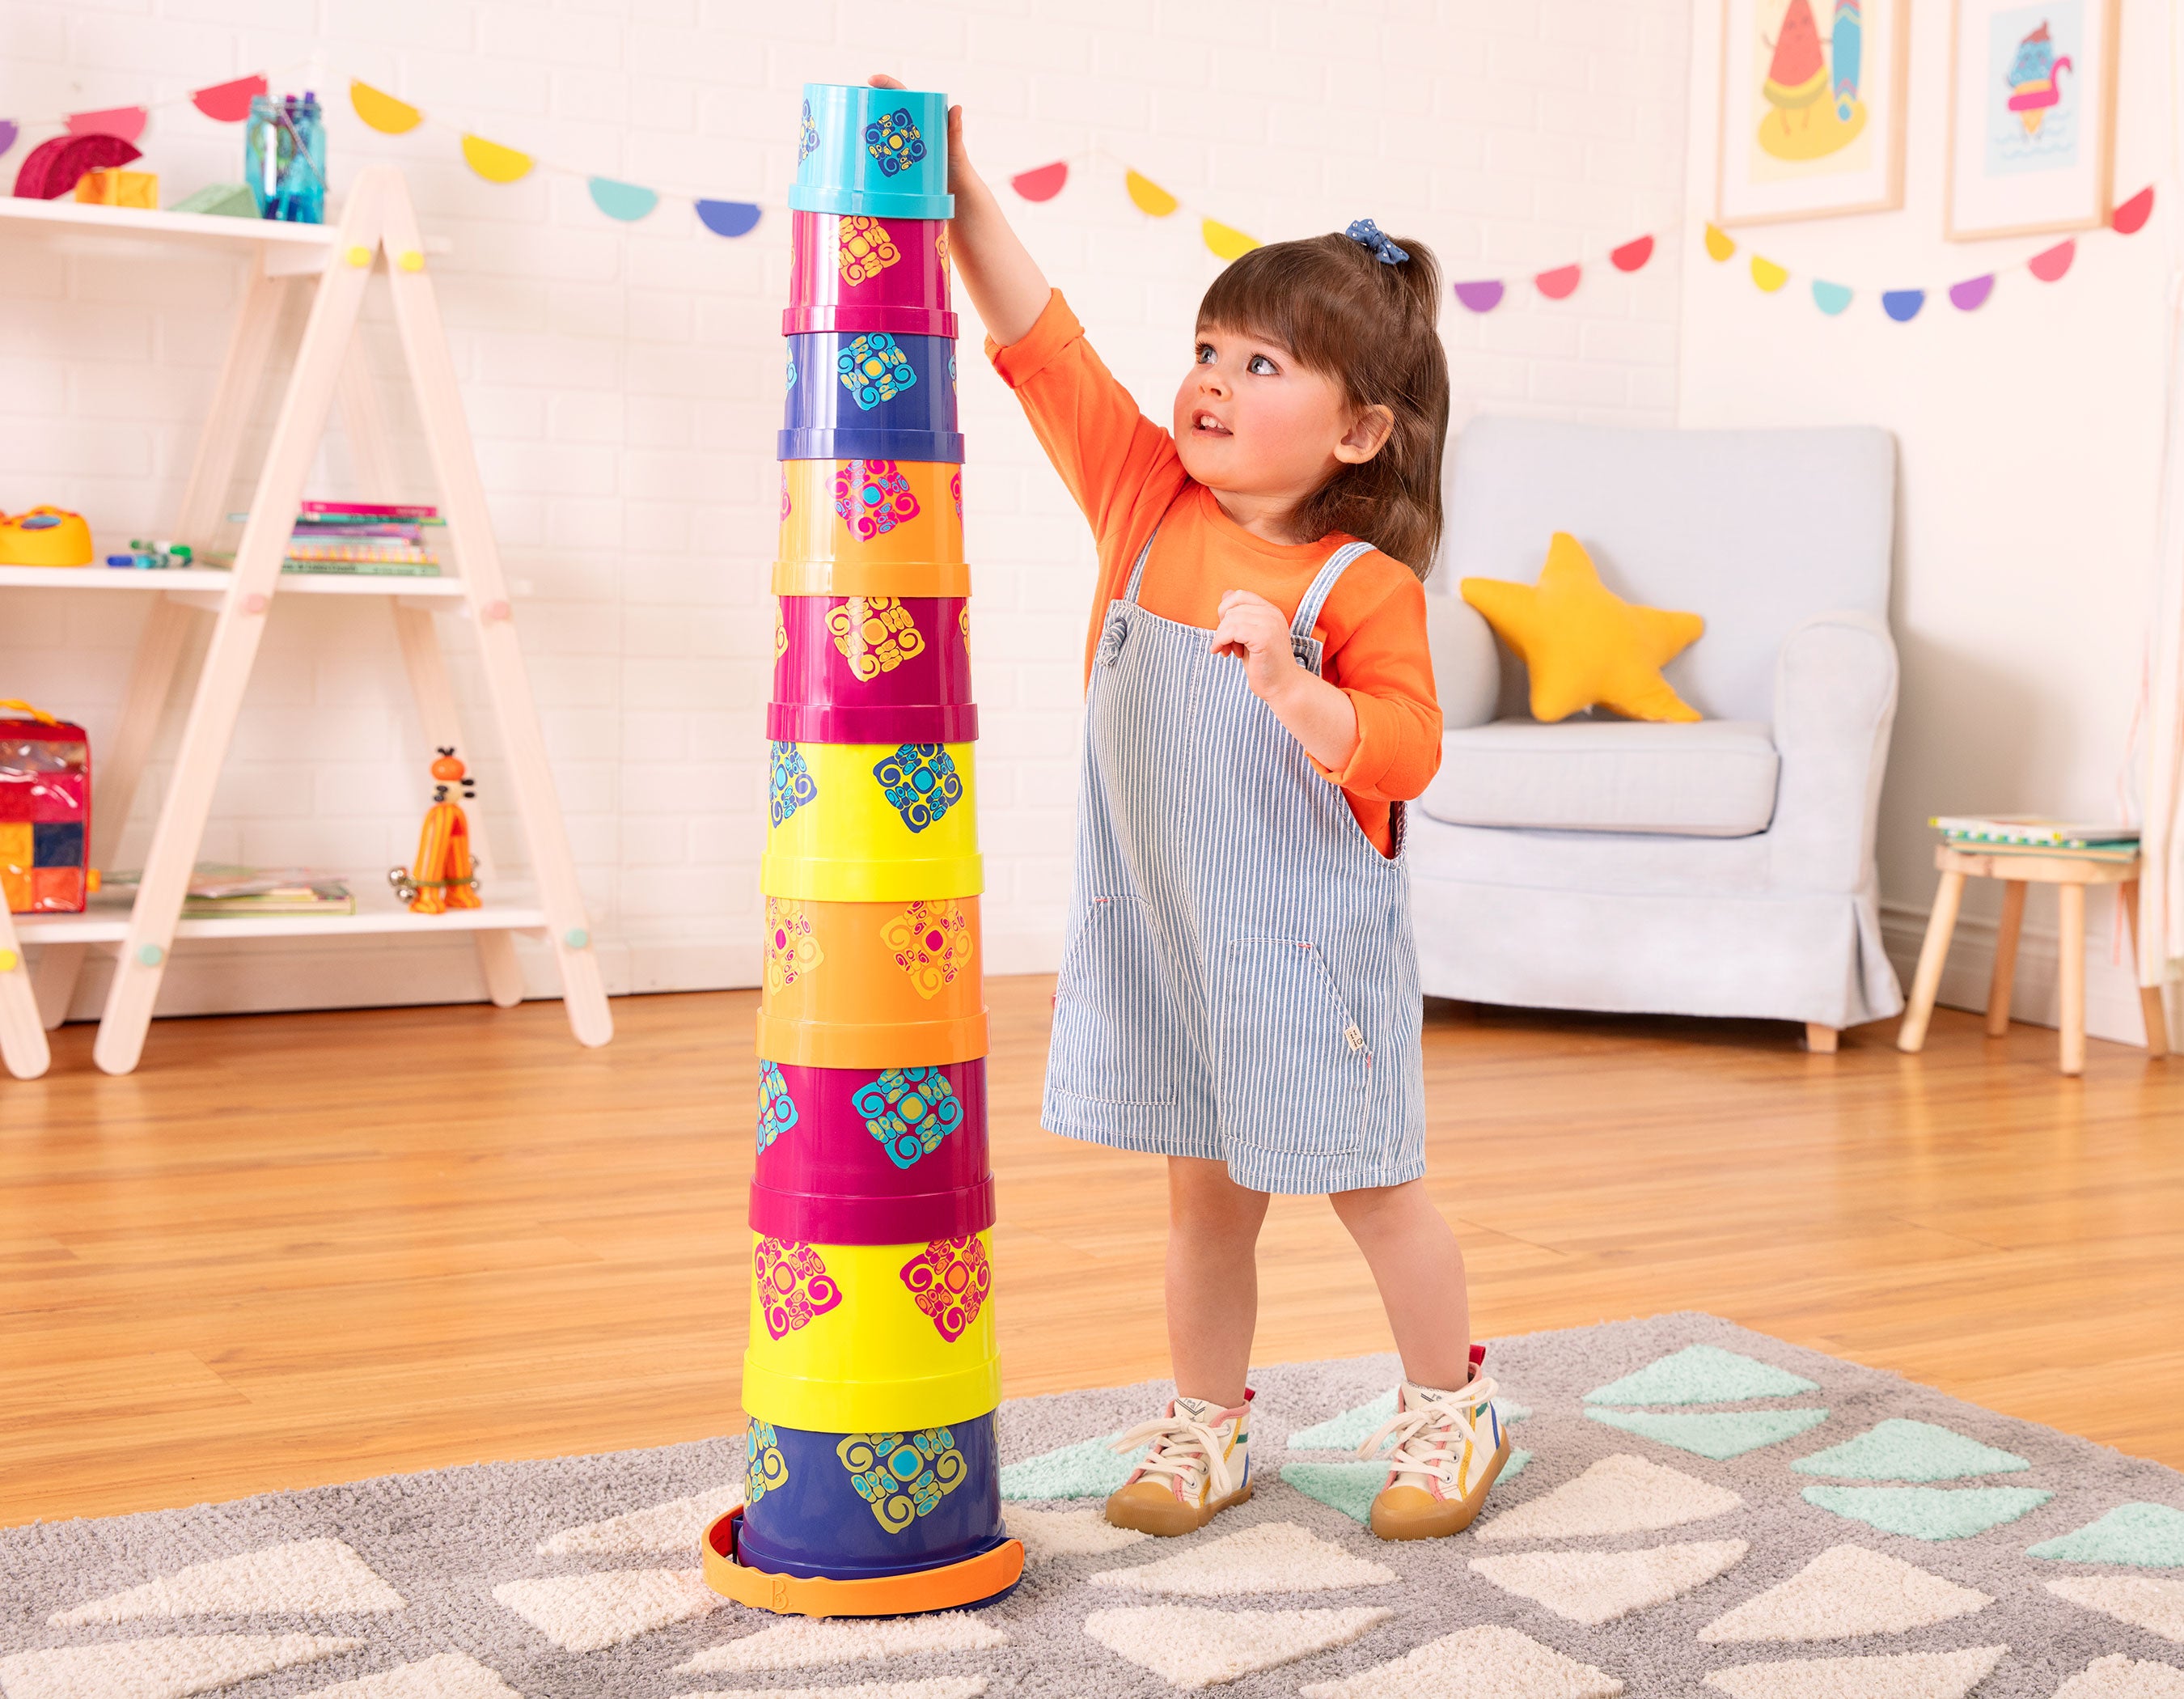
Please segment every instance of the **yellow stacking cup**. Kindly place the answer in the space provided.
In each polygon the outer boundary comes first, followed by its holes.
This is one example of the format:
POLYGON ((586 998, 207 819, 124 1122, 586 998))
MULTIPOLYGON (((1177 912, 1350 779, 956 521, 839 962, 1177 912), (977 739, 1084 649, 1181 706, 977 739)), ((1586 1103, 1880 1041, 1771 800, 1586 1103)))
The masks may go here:
POLYGON ((783 509, 772 588, 780 595, 927 597, 967 595, 970 575, 964 562, 960 492, 961 466, 953 463, 881 460, 822 460, 783 461, 783 509))
POLYGON ((983 1004, 978 898, 881 902, 831 902, 770 897, 766 901, 765 980, 757 1021, 758 1056, 764 1061, 833 1068, 932 1067, 977 1059, 988 1054, 987 1020, 983 1004))
POLYGON ((1000 1389, 993 1309, 990 1232, 924 1244, 850 1246, 803 1244, 752 1234, 752 1301, 741 1399, 746 1412, 758 1421, 824 1432, 916 1430, 969 1420, 997 1408, 1000 1389))
POLYGON ((861 745, 803 744, 774 746, 768 843, 760 867, 761 890, 768 896, 838 902, 890 902, 978 895, 983 889, 983 864, 977 846, 972 744, 861 745))

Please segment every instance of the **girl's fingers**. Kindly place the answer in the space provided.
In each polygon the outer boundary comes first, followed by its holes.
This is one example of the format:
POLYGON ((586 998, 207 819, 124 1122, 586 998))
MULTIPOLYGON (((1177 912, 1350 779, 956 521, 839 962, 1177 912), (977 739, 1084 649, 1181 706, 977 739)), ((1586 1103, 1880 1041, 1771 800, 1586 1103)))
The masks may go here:
POLYGON ((883 72, 868 76, 869 86, 880 88, 901 89, 906 86, 895 78, 883 72))

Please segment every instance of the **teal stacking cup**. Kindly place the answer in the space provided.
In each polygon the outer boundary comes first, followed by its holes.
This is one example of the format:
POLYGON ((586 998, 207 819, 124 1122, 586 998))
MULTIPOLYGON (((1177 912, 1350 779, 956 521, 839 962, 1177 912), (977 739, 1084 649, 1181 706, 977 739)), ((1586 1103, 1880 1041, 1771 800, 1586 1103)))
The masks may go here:
POLYGON ((789 194, 789 206, 798 211, 894 218, 944 220, 953 216, 953 199, 946 186, 946 97, 944 93, 839 85, 806 84, 805 89, 797 180, 789 194))

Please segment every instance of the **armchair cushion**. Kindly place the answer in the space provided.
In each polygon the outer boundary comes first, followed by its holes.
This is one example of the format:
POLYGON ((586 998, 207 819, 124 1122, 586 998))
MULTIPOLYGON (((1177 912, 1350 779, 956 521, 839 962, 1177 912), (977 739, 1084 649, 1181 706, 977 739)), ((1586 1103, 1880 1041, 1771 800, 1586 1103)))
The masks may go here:
POLYGON ((1766 723, 1711 720, 1692 724, 1577 720, 1551 725, 1507 719, 1444 734, 1441 767, 1418 805, 1429 817, 1454 826, 1732 838, 1766 832, 1774 816, 1780 759, 1766 723))

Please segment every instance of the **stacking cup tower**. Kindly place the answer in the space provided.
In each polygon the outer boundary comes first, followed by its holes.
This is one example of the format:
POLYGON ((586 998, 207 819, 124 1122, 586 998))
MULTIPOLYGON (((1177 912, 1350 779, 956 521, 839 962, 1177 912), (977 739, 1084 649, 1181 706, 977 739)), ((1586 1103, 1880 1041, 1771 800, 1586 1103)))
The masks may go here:
POLYGON ((946 247, 945 100, 937 93, 812 84, 805 93, 793 225, 774 655, 767 847, 760 869, 766 913, 756 1166, 750 1196, 752 1304, 743 1396, 748 1415, 746 1503, 708 1530, 705 1558, 710 1585, 742 1602, 791 1614, 883 1616, 983 1603, 1015 1586, 1024 1556, 1001 1524, 994 1415, 999 1401, 990 1240, 995 1210, 988 1150, 978 845, 955 344, 946 247))

